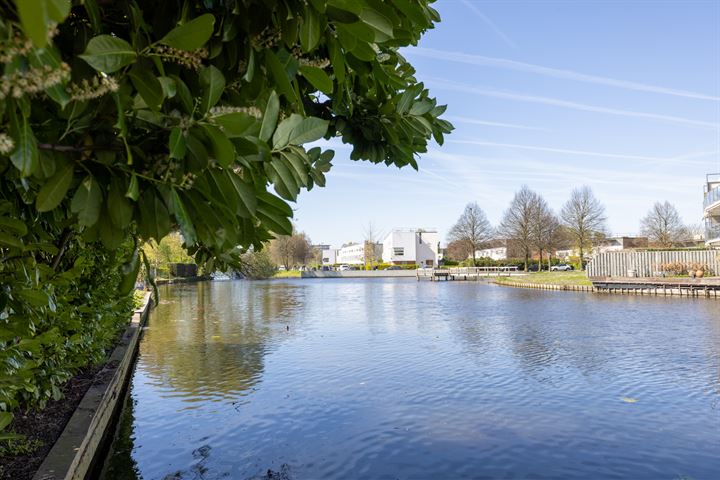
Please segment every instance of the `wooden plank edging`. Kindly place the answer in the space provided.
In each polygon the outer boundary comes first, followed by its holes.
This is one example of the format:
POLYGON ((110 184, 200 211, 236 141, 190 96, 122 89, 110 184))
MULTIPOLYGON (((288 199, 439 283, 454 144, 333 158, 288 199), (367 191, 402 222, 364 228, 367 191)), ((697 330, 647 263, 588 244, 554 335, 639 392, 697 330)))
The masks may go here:
POLYGON ((34 476, 32 480, 81 480, 86 478, 89 473, 117 406, 133 364, 139 341, 141 331, 146 322, 152 305, 151 294, 147 291, 141 308, 136 310, 118 345, 113 351, 105 366, 96 376, 93 385, 89 388, 59 437, 34 476))

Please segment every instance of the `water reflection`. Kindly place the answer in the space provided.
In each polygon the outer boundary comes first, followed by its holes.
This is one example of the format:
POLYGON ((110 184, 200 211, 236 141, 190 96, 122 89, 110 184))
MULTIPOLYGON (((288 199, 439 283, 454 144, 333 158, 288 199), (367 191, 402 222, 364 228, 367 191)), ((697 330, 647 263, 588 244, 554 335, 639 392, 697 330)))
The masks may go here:
POLYGON ((189 402, 200 402, 206 399, 233 399, 254 387, 262 376, 264 355, 279 342, 293 336, 302 320, 303 289, 295 286, 280 287, 269 283, 258 283, 249 288, 245 282, 219 282, 166 288, 161 293, 161 305, 152 314, 140 352, 142 360, 138 366, 140 373, 147 376, 151 385, 157 387, 162 396, 182 398, 189 402))
POLYGON ((711 478, 720 468, 716 445, 720 444, 720 303, 703 300, 605 296, 505 288, 475 283, 429 283, 401 280, 336 279, 325 281, 224 282, 167 288, 143 338, 131 394, 136 406, 121 437, 132 439, 129 458, 122 448, 109 458, 116 478, 231 478, 236 479, 373 478, 711 478))

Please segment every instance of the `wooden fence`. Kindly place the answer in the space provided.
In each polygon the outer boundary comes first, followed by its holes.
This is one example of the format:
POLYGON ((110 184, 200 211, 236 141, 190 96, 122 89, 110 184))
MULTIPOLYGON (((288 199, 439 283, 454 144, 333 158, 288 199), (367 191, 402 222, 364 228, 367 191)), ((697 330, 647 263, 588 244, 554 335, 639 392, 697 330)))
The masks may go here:
POLYGON ((588 277, 655 277, 663 275, 661 265, 669 263, 678 262, 689 264, 697 263, 707 265, 710 269, 712 275, 720 275, 720 250, 703 250, 669 251, 631 251, 607 252, 596 255, 587 265, 588 277))

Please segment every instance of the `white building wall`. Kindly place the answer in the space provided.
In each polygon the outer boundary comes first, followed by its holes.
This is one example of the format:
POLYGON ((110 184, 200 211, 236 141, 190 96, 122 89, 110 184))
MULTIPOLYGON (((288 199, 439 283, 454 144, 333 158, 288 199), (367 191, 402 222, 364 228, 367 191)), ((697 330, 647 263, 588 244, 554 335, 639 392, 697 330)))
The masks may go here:
POLYGON ((322 252, 322 265, 332 265, 337 263, 337 255, 338 249, 324 249, 322 252))
POLYGON ((383 249, 382 258, 385 263, 433 265, 437 266, 439 251, 439 233, 432 231, 410 230, 394 230, 386 236, 383 242, 383 249))
POLYGON ((361 244, 352 244, 343 247, 339 249, 337 254, 336 263, 341 264, 355 265, 364 264, 364 246, 361 244))
POLYGON ((476 258, 489 258, 493 260, 507 260, 507 247, 498 247, 496 248, 492 248, 477 250, 475 253, 476 258))

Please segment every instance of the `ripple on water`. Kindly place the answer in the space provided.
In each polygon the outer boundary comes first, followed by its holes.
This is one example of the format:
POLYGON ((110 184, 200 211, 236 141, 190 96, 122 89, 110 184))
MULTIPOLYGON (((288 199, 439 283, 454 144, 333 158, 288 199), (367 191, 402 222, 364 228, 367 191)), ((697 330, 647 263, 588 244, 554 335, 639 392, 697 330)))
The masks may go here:
POLYGON ((166 290, 144 336, 131 390, 134 407, 126 411, 128 448, 110 456, 113 478, 135 478, 135 470, 145 479, 179 478, 298 479, 311 478, 713 478, 720 469, 720 373, 720 308, 716 302, 603 296, 500 288, 479 283, 423 283, 400 280, 346 280, 326 281, 227 282, 177 286, 166 290))

